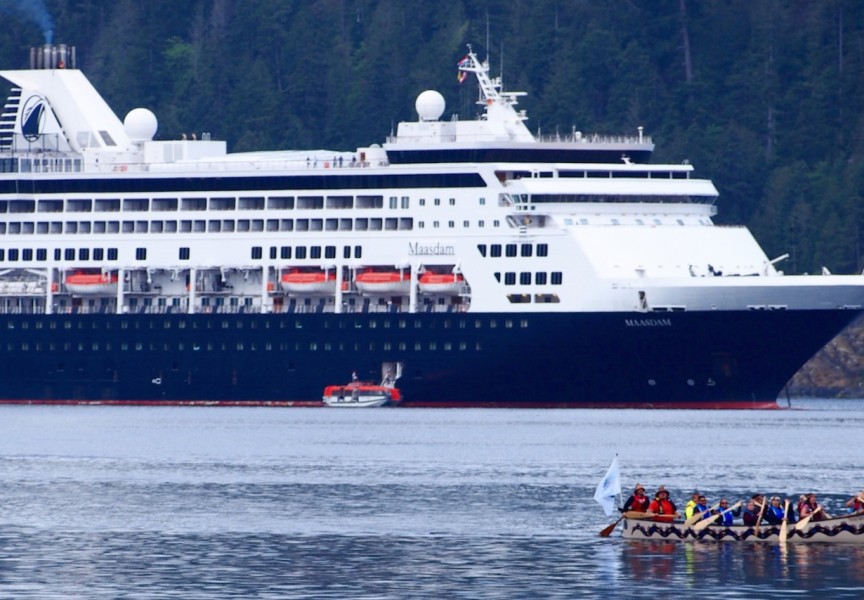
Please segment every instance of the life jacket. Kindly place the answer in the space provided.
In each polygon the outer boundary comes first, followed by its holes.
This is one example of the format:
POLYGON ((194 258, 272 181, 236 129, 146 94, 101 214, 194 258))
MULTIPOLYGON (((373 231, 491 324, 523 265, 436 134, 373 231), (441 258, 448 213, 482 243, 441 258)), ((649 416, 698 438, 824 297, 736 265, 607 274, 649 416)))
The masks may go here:
POLYGON ((655 521, 664 521, 671 522, 674 518, 674 514, 676 511, 674 503, 667 499, 661 500, 655 499, 649 506, 649 511, 653 512, 658 514, 654 518, 655 521))
POLYGON ((630 505, 631 510, 643 512, 647 512, 651 502, 648 496, 644 495, 640 497, 634 494, 632 497, 632 501, 630 505))
POLYGON ((701 515, 700 520, 711 516, 706 505, 696 504, 694 507, 693 512, 691 516, 701 515))

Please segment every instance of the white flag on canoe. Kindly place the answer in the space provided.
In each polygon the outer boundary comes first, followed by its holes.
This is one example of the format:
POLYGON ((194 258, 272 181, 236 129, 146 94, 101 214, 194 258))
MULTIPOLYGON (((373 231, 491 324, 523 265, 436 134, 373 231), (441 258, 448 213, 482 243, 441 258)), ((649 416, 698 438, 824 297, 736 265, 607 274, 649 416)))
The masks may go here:
POLYGON ((616 511, 616 496, 621 495, 621 484, 620 473, 617 456, 613 460, 607 472, 599 484, 594 494, 594 498, 601 506, 607 516, 611 516, 616 511))

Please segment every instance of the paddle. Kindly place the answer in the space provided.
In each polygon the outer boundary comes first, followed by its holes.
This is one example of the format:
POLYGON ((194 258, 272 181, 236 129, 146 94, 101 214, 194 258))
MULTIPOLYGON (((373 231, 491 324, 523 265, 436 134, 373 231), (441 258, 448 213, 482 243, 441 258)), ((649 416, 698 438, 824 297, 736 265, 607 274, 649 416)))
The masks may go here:
POLYGON ((756 524, 754 530, 754 534, 758 535, 763 514, 768 503, 768 501, 763 495, 763 502, 759 511, 756 524))
POLYGON ((806 516, 799 521, 795 526, 796 530, 799 531, 803 530, 809 523, 813 516, 822 510, 822 506, 818 506, 818 507, 806 516))
POLYGON ((729 512, 737 509, 741 505, 740 501, 730 507, 707 518, 702 520, 695 524, 693 528, 694 532, 699 532, 703 530, 713 523, 721 516, 729 512))
POLYGON ((787 540, 788 533, 788 529, 787 525, 788 521, 789 501, 787 498, 784 505, 784 516, 782 520, 781 527, 779 535, 779 544, 785 544, 787 540))
POLYGON ((719 502, 704 511, 694 512, 694 514, 686 520, 685 519, 684 526, 687 527, 691 527, 695 523, 707 515, 708 515, 719 506, 719 502))
POLYGON ((608 537, 619 523, 625 518, 643 518, 647 516, 653 516, 653 513, 636 511, 627 511, 620 516, 616 521, 605 528, 599 533, 599 537, 608 537))

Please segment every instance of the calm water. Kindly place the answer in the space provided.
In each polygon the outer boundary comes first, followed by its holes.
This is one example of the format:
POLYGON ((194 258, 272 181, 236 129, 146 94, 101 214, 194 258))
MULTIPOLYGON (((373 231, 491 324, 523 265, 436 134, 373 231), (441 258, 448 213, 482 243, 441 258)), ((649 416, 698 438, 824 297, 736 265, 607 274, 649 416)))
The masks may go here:
POLYGON ((230 408, 0 407, 0 598, 548 598, 648 596, 672 591, 703 598, 806 597, 818 593, 835 598, 864 597, 864 548, 825 545, 779 550, 776 546, 624 542, 618 532, 604 539, 596 535, 609 521, 592 499, 593 491, 617 451, 626 487, 638 481, 652 488, 664 483, 680 505, 695 486, 714 499, 721 494, 737 499, 756 491, 786 494, 815 490, 830 510, 864 485, 862 433, 864 426, 864 403, 809 402, 792 411, 464 410, 377 409, 373 410, 230 408))

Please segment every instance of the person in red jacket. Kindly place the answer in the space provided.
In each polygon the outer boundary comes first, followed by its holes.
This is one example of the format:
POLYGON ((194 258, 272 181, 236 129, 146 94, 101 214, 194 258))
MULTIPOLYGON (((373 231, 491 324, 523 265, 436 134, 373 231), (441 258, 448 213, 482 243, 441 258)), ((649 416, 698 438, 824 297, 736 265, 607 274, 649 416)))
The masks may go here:
POLYGON ((623 507, 622 512, 632 511, 647 512, 651 502, 649 498, 645 493, 645 489, 642 485, 637 483, 633 494, 628 498, 623 507))
POLYGON ((677 509, 674 502, 669 497, 669 493, 662 484, 658 489, 655 495, 655 499, 649 504, 649 512, 655 513, 654 520, 659 521, 671 522, 678 516, 677 509))

